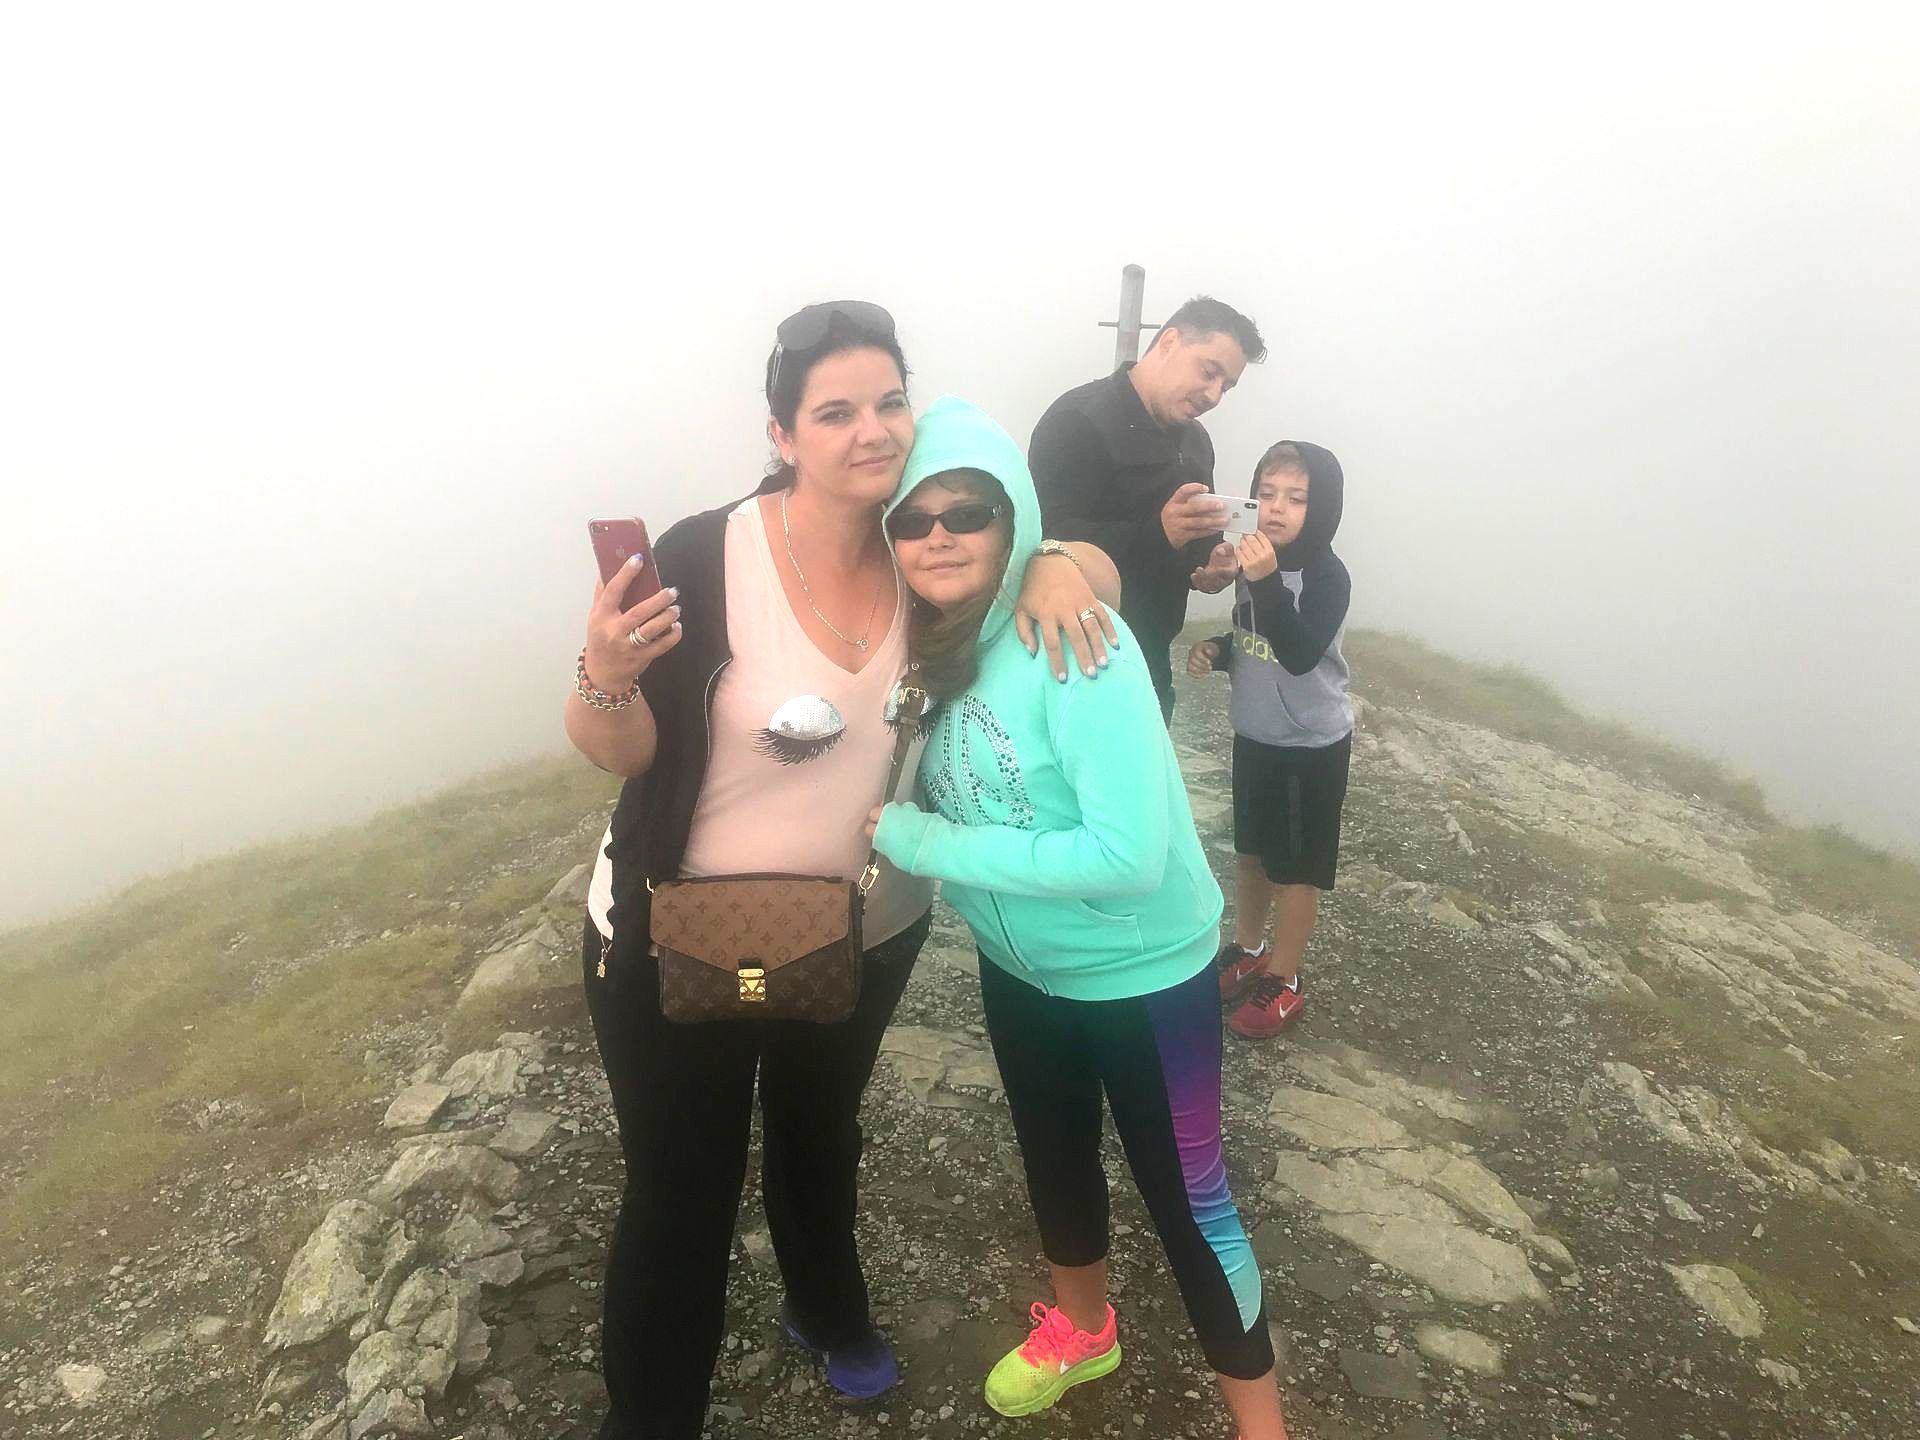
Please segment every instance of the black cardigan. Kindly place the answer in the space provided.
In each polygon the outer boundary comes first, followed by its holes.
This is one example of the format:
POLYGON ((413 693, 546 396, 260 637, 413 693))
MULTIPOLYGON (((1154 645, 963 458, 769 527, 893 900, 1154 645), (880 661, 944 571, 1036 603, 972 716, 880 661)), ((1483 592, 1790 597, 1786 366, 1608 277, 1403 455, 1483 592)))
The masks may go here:
MULTIPOLYGON (((650 900, 646 882, 677 878, 709 759, 709 709, 714 682, 731 658, 725 603, 725 539, 727 518, 743 501, 738 499, 679 521, 655 542, 654 553, 663 585, 679 588, 683 633, 680 642, 642 675, 639 685, 656 721, 657 749, 647 773, 625 781, 613 815, 607 852, 612 868, 613 905, 609 916, 618 945, 647 942, 650 900)), ((785 476, 772 476, 753 495, 771 494, 784 486, 785 476)))

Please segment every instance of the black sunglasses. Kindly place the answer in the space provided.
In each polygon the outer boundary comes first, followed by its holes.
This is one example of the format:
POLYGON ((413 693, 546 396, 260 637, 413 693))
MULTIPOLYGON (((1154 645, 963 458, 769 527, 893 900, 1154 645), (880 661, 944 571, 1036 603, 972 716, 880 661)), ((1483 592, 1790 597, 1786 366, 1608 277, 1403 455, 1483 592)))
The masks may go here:
POLYGON ((892 340, 895 336, 895 323, 890 313, 880 305, 861 301, 837 301, 809 305, 781 322, 776 331, 776 343, 768 384, 769 395, 776 391, 783 356, 789 350, 805 352, 816 348, 828 338, 836 319, 863 335, 882 340, 892 340))
POLYGON ((894 540, 921 540, 928 537, 937 523, 953 535, 973 534, 984 530, 1004 512, 1002 506, 982 503, 958 504, 938 514, 919 510, 897 509, 886 521, 887 534, 894 540))

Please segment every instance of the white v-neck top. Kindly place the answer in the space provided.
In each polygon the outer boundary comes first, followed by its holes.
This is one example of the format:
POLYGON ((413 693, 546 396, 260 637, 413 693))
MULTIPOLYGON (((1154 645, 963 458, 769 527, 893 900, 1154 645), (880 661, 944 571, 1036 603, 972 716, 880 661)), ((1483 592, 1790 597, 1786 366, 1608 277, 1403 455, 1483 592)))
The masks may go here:
MULTIPOLYGON (((765 871, 858 877, 870 848, 864 831, 869 812, 883 797, 895 733, 885 719, 887 704, 907 668, 908 599, 904 584, 897 585, 893 611, 876 614, 871 656, 856 675, 829 661, 801 627, 784 593, 758 500, 750 498, 729 515, 724 542, 728 637, 733 659, 719 677, 712 700, 709 759, 681 870, 686 877, 765 871), (781 707, 808 716, 814 730, 837 729, 837 738, 794 741, 769 735, 781 707)), ((869 948, 901 932, 931 906, 932 883, 904 875, 882 860, 881 875, 866 900, 862 939, 869 948)), ((920 753, 917 744, 909 754, 901 789, 910 792, 920 753)))

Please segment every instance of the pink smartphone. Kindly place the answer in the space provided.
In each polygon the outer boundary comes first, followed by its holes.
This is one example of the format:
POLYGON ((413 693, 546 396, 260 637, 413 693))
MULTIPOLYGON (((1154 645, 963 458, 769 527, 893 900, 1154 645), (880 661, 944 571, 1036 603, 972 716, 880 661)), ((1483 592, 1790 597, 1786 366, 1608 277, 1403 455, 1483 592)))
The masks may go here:
POLYGON ((629 609, 661 590, 661 582, 645 525, 638 517, 593 520, 589 522, 589 532, 602 583, 613 583, 631 556, 642 555, 643 561, 628 584, 622 602, 622 609, 629 609))

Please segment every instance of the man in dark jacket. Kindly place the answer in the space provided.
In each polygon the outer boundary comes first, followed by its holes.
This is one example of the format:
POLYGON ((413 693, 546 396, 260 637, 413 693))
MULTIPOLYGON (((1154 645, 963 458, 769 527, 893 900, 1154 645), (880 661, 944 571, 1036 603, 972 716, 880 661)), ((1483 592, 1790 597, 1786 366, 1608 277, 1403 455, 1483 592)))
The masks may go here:
POLYGON ((1216 593, 1232 582, 1236 569, 1233 549, 1221 542, 1226 508, 1212 496, 1214 449, 1198 417, 1217 406, 1249 364, 1265 359, 1265 346, 1253 321, 1222 302, 1200 295, 1178 308, 1140 361, 1061 395, 1041 418, 1031 439, 1030 460, 1047 536, 1096 544, 1112 558, 1122 579, 1121 613, 1144 648, 1164 714, 1170 722, 1174 701, 1169 648, 1184 624, 1188 590, 1216 593))

